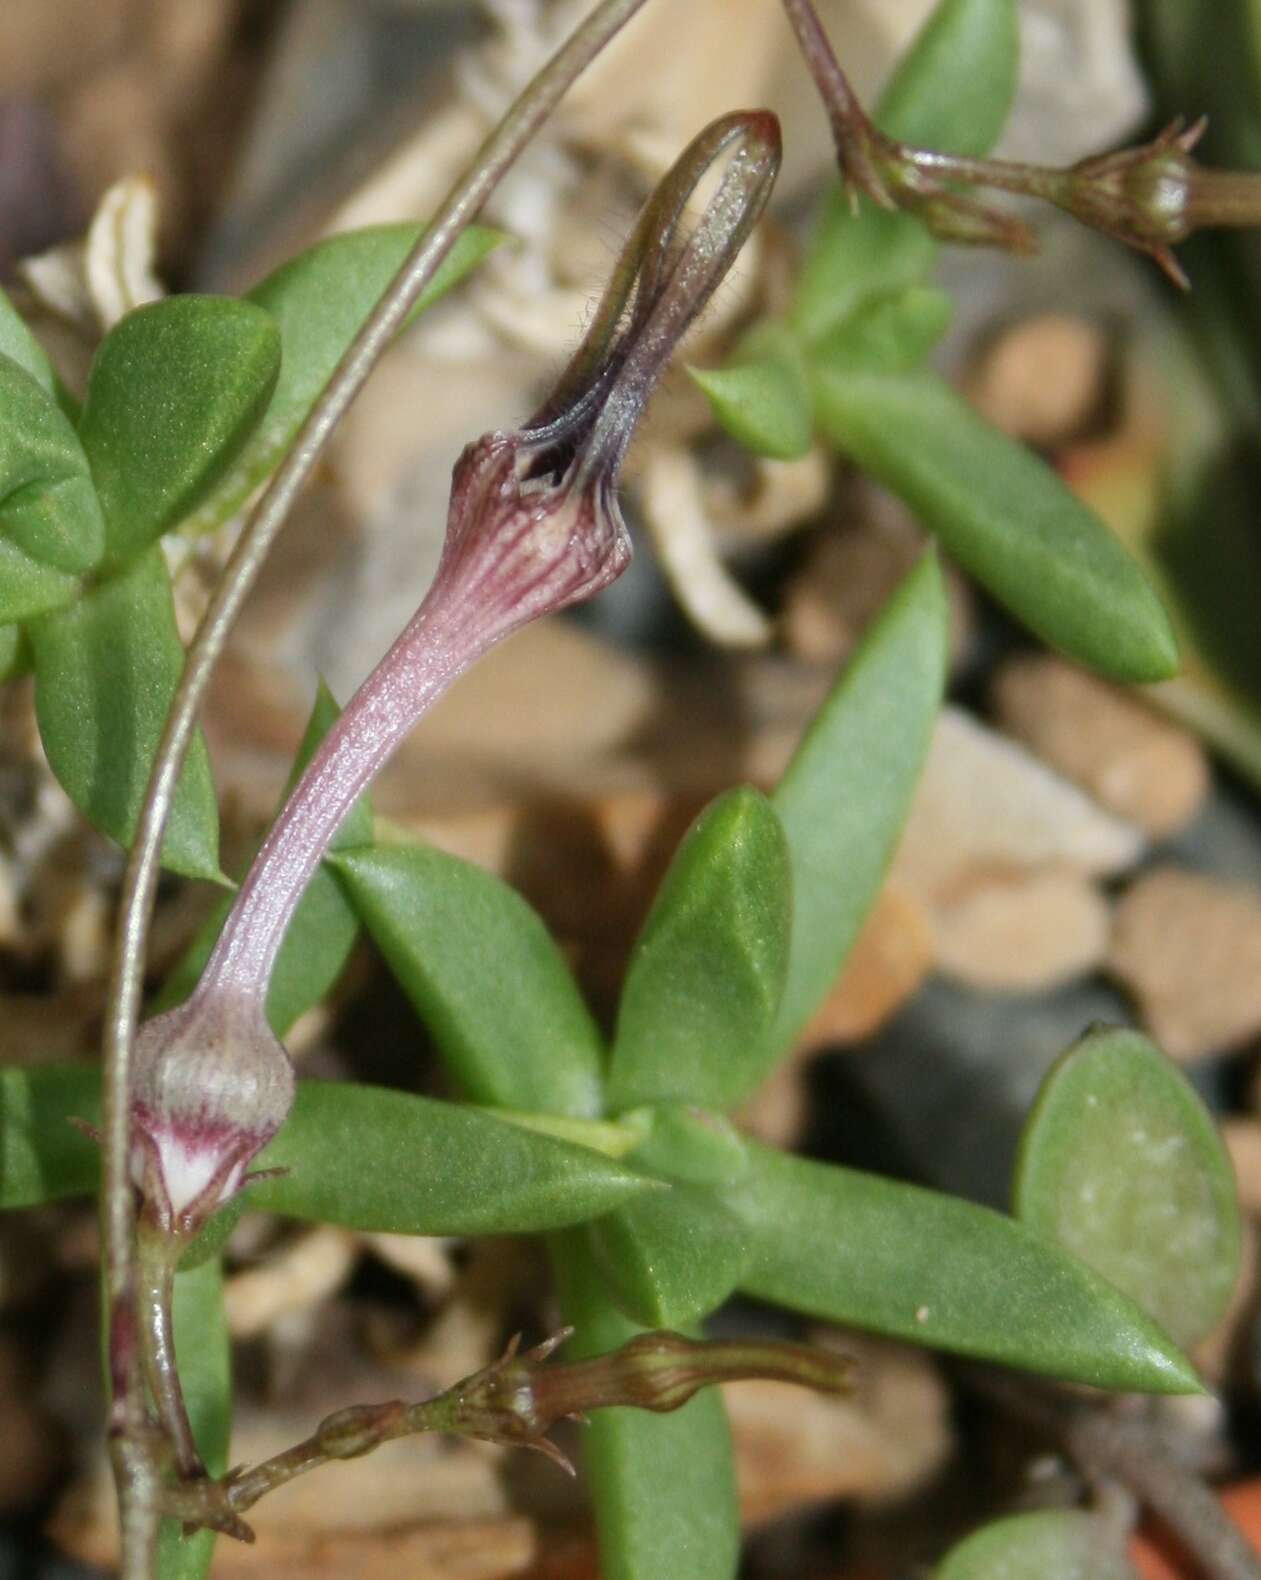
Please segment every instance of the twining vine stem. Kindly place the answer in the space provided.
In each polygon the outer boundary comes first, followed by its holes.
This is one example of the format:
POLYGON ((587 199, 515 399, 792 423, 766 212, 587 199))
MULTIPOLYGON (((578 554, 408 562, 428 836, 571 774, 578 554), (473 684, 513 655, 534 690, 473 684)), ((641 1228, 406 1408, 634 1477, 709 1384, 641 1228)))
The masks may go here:
MULTIPOLYGON (((129 1176, 129 1082, 143 983, 146 943, 160 865, 161 845, 175 790, 213 668, 276 535, 334 429, 446 256, 575 79, 646 2, 642 0, 602 0, 520 95, 453 189, 352 343, 245 524, 186 655, 184 669, 163 730, 124 875, 118 935, 105 1025, 102 1106, 103 1158, 103 1251, 114 1386, 124 1389, 110 1426, 124 1440, 144 1430, 143 1384, 131 1344, 115 1345, 116 1324, 131 1305, 135 1278, 134 1205, 129 1176)), ((156 1469, 149 1457, 119 1446, 115 1458, 119 1483, 122 1580, 141 1580, 152 1571, 158 1518, 156 1469)))

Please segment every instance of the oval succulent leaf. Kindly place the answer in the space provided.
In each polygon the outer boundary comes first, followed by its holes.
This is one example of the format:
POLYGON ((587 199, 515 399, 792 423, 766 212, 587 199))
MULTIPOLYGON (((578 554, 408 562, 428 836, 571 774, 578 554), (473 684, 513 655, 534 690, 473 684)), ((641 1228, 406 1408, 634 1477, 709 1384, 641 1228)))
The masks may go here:
POLYGON ((816 363, 818 410, 823 430, 837 447, 905 499, 954 557, 1036 633, 1077 660, 1114 679, 1145 683, 1167 678, 1177 670, 1177 646, 1166 612, 1137 564, 1094 513, 1079 502, 1039 458, 979 418, 942 380, 928 373, 894 376, 829 367, 816 363))
POLYGON ((22 625, 0 625, 0 682, 6 682, 17 678, 29 671, 33 660, 28 639, 22 625))
POLYGON ((734 1292, 749 1263, 749 1245, 744 1225, 726 1208, 712 1189, 675 1185, 670 1190, 648 1195, 590 1224, 588 1232, 592 1253, 617 1304, 634 1320, 650 1327, 678 1328, 706 1317, 734 1292))
MULTIPOLYGON (((875 119, 883 131, 908 143, 977 157, 988 152, 1005 123, 1015 89, 1018 60, 1018 30, 1014 0, 941 0, 910 49, 904 54, 876 109, 875 119)), ((908 214, 877 209, 864 199, 854 213, 847 193, 838 186, 828 193, 798 279, 790 321, 810 342, 818 341, 866 300, 922 283, 936 259, 937 245, 922 225, 908 214)))
POLYGON ((754 1260, 741 1285, 748 1293, 807 1314, 938 1348, 1097 1387, 1155 1393, 1199 1392, 1201 1387, 1189 1363, 1151 1317, 1080 1261, 1019 1222, 966 1201, 874 1176, 782 1155, 751 1145, 752 1165, 744 1181, 726 1193, 726 1200, 749 1226, 754 1260))
POLYGON ((600 1112, 601 1038, 560 952, 540 918, 513 889, 476 866, 417 843, 344 853, 332 860, 356 910, 472 1100, 522 1110, 591 1118, 600 1112))
MULTIPOLYGON (((261 421, 225 478, 187 524, 191 531, 209 530, 235 512, 280 459, 349 346, 424 229, 416 224, 393 224, 367 228, 328 238, 286 263, 247 293, 246 300, 267 311, 278 327, 284 346, 279 378, 261 421)), ((464 231, 409 317, 409 322, 453 288, 504 239, 498 232, 475 226, 464 231)))
POLYGON ((42 347, 7 295, 0 290, 0 354, 14 362, 36 381, 47 394, 55 398, 57 394, 57 381, 50 362, 42 347))
POLYGON ((620 1005, 608 1086, 609 1105, 614 1112, 654 1102, 682 1102, 718 1109, 733 1105, 755 1087, 772 1061, 770 1034, 782 999, 792 921, 792 894, 788 849, 779 819, 767 799, 751 788, 738 788, 717 799, 697 819, 676 854, 634 948, 620 1005))
MULTIPOLYGON (((0 531, 6 543, 40 566, 75 577, 91 569, 101 558, 106 532, 86 456, 71 424, 53 397, 26 371, 9 357, 0 355, 0 531)), ((5 578, 0 584, 0 619, 20 619, 39 611, 5 578)))
POLYGON ((776 459, 791 459, 806 454, 813 436, 813 405, 804 351, 794 331, 785 324, 768 321, 755 327, 740 343, 722 368, 710 370, 690 369, 691 376, 706 395, 721 425, 742 445, 756 454, 776 459))
POLYGON ((1087 1035, 1061 1058, 1047 1076, 1023 1134, 1015 1181, 1014 1210, 1021 1221, 1065 1247, 1140 1304, 1182 1345, 1192 1345, 1212 1331, 1228 1305, 1239 1272, 1240 1228, 1233 1168, 1210 1115, 1181 1071, 1144 1037, 1132 1031, 1099 1029, 1087 1035))
POLYGON ((74 1118, 90 1126, 100 1123, 100 1070, 97 1064, 74 1063, 0 1069, 0 1209, 7 1210, 95 1192, 99 1184, 100 1158, 97 1143, 70 1122, 74 1118))
POLYGON ((911 572, 865 637, 805 735, 772 798, 787 838, 791 862, 794 915, 787 981, 770 1048, 777 1055, 789 1045, 831 987, 877 895, 909 808, 931 737, 944 686, 948 612, 940 570, 930 554, 911 572))
POLYGON ((1137 1580, 1136 1573, 1116 1545, 1115 1537, 1102 1520, 1079 1510, 1048 1510, 1013 1516, 983 1527, 953 1548, 935 1572, 934 1580, 1137 1580))
POLYGON ((6 623, 23 621, 68 606, 79 595, 82 583, 78 577, 56 569, 27 555, 0 533, 0 620, 6 623))
POLYGON ((252 1190, 251 1205, 286 1215, 365 1230, 415 1234, 481 1234, 526 1232, 572 1226, 616 1209, 642 1192, 668 1189, 596 1152, 507 1123, 482 1111, 390 1090, 338 1081, 299 1083, 293 1112, 278 1136, 260 1157, 259 1167, 287 1169, 285 1176, 261 1182, 252 1190))
POLYGON ((102 342, 93 360, 80 428, 107 523, 106 561, 114 567, 131 562, 192 510, 230 466, 263 412, 275 386, 281 359, 280 333, 266 312, 249 302, 209 296, 177 296, 139 308, 122 319, 102 342))
MULTIPOLYGON (((37 719, 50 767, 75 804, 96 827, 126 847, 132 837, 162 727, 183 666, 184 653, 176 627, 169 574, 160 548, 154 548, 122 573, 102 580, 73 607, 33 620, 29 627, 35 662, 37 719)), ((217 807, 204 740, 196 737, 178 785, 164 845, 163 864, 188 876, 219 880, 217 807)))
MULTIPOLYGON (((672 1414, 656 1415, 625 1407, 595 1411, 581 1441, 595 1510, 600 1550, 600 1573, 607 1580, 661 1580, 665 1576, 687 1576, 689 1580, 733 1580, 739 1560, 739 1520, 730 1429, 719 1390, 709 1387, 672 1414)), ((609 1298, 589 1251, 579 1236, 567 1235, 558 1240, 555 1255, 565 1321, 577 1329, 568 1354, 574 1359, 608 1352, 643 1331, 623 1315, 609 1298)))

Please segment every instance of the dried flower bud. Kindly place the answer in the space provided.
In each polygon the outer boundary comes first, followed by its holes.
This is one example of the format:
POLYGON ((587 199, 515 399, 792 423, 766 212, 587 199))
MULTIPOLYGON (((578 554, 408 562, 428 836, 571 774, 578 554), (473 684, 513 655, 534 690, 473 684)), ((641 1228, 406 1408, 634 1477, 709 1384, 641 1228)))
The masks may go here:
POLYGON ((779 167, 779 124, 770 112, 747 112, 718 119, 693 141, 645 207, 582 344, 547 403, 519 433, 489 433, 466 449, 455 468, 444 551, 433 583, 412 621, 333 726, 295 787, 244 880, 193 996, 180 1008, 146 1023, 137 1042, 132 1093, 133 1173, 149 1222, 174 1234, 190 1235, 241 1186, 248 1164, 282 1124, 293 1099, 293 1074, 286 1053, 266 1024, 263 1008, 276 955, 303 892, 348 811, 422 712, 478 657, 527 622, 591 596, 612 581, 628 564, 631 544, 616 500, 619 469, 645 402, 681 339, 725 275, 765 205, 779 167), (722 177, 691 229, 682 224, 687 201, 722 158, 722 177))

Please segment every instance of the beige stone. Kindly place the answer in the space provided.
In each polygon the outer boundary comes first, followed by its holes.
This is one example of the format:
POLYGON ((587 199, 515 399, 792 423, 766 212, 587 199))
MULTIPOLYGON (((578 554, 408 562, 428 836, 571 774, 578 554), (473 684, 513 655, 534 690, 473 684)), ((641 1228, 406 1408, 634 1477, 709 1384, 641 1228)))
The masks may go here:
POLYGON ((1189 1059, 1237 1047, 1261 1032, 1261 895, 1253 888, 1165 865, 1139 878, 1123 895, 1117 907, 1109 957, 1110 969, 1134 996, 1143 1020, 1157 1042, 1174 1058, 1189 1059))
POLYGON ((1013 659, 999 671, 992 694, 998 723, 1054 768, 1085 789, 1108 810, 1137 825, 1154 838, 1170 836, 1191 821, 1203 805, 1211 783, 1207 756, 1195 736, 1146 707, 1138 694, 1107 683, 1055 657, 1040 655, 1013 659))
POLYGON ((136 8, 134 0, 97 0, 85 5, 82 0, 4 0, 4 47, 0 60, 0 93, 42 92, 99 69, 122 44, 136 8))
POLYGON ((984 878, 1009 878, 1049 869, 1090 877, 1120 873, 1135 862, 1144 847, 1140 831, 1102 810, 1086 795, 1022 747, 992 731, 958 708, 948 707, 942 711, 892 873, 918 898, 940 906, 984 878))
POLYGON ((1003 431, 1037 445, 1049 446, 1064 442, 1080 430, 1097 409, 1103 393, 1108 354, 1107 336, 1099 326, 1085 319, 1060 313, 1047 313, 1028 318, 1003 332, 984 352, 968 383, 969 393, 980 412, 1003 431))
POLYGON ((1107 953, 1110 920, 1107 902, 1093 885, 1073 873, 1048 871, 1011 881, 984 882, 931 911, 935 951, 941 971, 981 990, 1026 993, 1048 990, 1089 972, 1101 964, 1107 953))

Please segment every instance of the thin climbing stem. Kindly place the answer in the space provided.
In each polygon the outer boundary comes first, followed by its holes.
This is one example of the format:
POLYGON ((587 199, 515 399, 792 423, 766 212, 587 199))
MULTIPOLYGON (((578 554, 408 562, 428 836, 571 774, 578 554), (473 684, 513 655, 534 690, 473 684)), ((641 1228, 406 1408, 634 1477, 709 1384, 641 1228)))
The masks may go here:
MULTIPOLYGON (((353 342, 248 519, 191 644, 157 752, 125 872, 103 1047, 103 1236, 108 1322, 129 1306, 134 1285, 134 1204, 129 1179, 128 1097, 132 1054, 142 993, 146 943, 159 870, 162 841, 178 779, 194 730, 212 670, 276 535, 337 424, 446 256, 576 78, 646 2, 642 0, 603 0, 520 95, 455 186, 353 342)), ((157 1514, 154 1499, 130 1496, 137 1478, 129 1475, 120 1482, 123 1580, 143 1580, 152 1570, 157 1514)), ((133 1361, 118 1380, 130 1396, 143 1397, 142 1374, 133 1361)))

